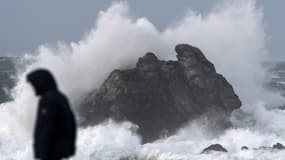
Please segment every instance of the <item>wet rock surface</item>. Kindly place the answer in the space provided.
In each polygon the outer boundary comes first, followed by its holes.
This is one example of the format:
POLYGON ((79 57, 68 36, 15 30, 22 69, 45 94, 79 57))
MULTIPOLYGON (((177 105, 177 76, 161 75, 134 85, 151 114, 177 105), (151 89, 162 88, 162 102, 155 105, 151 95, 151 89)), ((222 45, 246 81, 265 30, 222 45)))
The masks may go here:
POLYGON ((248 150, 250 149, 246 146, 242 146, 241 149, 242 150, 248 150))
POLYGON ((89 94, 81 105, 81 114, 85 119, 82 125, 88 125, 97 124, 109 118, 112 118, 118 121, 127 120, 139 125, 138 132, 143 137, 143 142, 149 142, 157 139, 164 133, 171 135, 181 127, 191 120, 203 115, 220 118, 219 123, 224 127, 228 126, 227 120, 220 117, 226 117, 234 110, 241 106, 241 102, 232 87, 224 77, 216 72, 214 65, 210 62, 198 48, 185 44, 181 44, 174 47, 177 54, 177 61, 162 61, 158 59, 154 53, 148 53, 139 59, 135 68, 126 70, 114 70, 103 83, 100 89, 89 94))
MULTIPOLYGON (((268 146, 261 146, 257 148, 253 148, 253 150, 271 150, 269 151, 276 150, 284 150, 285 148, 285 146, 284 145, 280 143, 275 143, 277 144, 273 144, 272 147, 268 146)), ((250 148, 245 149, 247 150, 250 148)))
POLYGON ((285 146, 284 145, 280 143, 275 143, 277 144, 274 144, 272 148, 274 149, 283 150, 285 149, 285 146))
POLYGON ((204 149, 203 149, 202 153, 208 153, 212 151, 224 152, 228 152, 222 145, 218 144, 215 144, 211 145, 208 147, 204 149))

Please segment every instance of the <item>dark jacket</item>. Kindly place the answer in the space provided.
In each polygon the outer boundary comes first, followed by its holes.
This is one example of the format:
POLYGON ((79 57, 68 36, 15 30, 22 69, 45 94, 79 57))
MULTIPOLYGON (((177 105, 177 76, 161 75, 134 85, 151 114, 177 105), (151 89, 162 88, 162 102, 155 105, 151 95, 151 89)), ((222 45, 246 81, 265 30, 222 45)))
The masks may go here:
POLYGON ((76 130, 76 126, 75 119, 66 96, 61 93, 57 88, 56 82, 50 72, 44 69, 40 69, 30 73, 27 77, 28 82, 32 84, 36 93, 40 98, 38 106, 36 122, 34 130, 34 150, 35 158, 46 159, 55 159, 66 158, 74 155, 75 151, 76 130))

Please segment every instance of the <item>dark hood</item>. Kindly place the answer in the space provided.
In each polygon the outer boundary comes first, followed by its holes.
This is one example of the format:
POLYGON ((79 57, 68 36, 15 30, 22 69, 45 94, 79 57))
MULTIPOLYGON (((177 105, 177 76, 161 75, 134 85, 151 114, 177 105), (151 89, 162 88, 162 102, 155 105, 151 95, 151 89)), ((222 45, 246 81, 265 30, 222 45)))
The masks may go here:
POLYGON ((57 86, 55 80, 50 71, 49 71, 45 69, 38 69, 34 71, 33 71, 27 75, 27 80, 33 87, 36 93, 36 95, 42 95, 48 91, 49 90, 57 89, 57 86))

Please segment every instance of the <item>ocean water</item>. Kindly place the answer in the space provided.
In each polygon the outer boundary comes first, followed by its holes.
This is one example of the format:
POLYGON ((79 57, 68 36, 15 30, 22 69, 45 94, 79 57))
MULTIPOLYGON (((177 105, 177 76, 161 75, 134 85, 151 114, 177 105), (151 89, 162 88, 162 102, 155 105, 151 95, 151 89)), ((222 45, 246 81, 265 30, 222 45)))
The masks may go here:
MULTIPOLYGON (((282 160, 285 156, 285 151, 269 149, 257 149, 263 146, 269 147, 278 142, 285 144, 285 111, 277 107, 284 105, 285 101, 283 96, 285 67, 281 63, 270 66, 263 64, 271 57, 266 47, 268 37, 264 28, 263 13, 262 9, 257 5, 255 0, 229 0, 220 2, 205 15, 189 10, 182 18, 160 32, 147 18, 132 16, 132 11, 126 2, 113 3, 108 9, 99 13, 94 27, 78 42, 67 43, 61 42, 56 46, 48 46, 40 45, 37 50, 32 53, 26 53, 20 59, 24 61, 25 67, 15 67, 15 72, 11 72, 13 79, 12 89, 6 89, 5 96, 10 96, 0 104, 0 159, 9 160, 32 160, 32 135, 37 99, 34 95, 32 88, 26 83, 25 77, 28 72, 36 68, 42 67, 50 69, 56 77, 60 87, 68 96, 76 113, 78 105, 86 93, 98 88, 103 81, 113 69, 126 69, 134 66, 137 59, 149 51, 155 52, 160 59, 175 60, 174 46, 178 43, 188 43, 200 48, 208 59, 213 62, 218 72, 224 75, 233 86, 243 103, 241 109, 234 111, 231 117, 233 127, 218 133, 207 126, 211 123, 205 116, 191 122, 186 126, 180 129, 175 135, 146 144, 142 144, 139 136, 131 130, 133 124, 129 122, 117 123, 110 120, 102 124, 79 130, 75 160, 118 160, 122 157, 147 160, 216 160, 282 160), (204 148, 216 142, 222 145, 230 152, 224 153, 215 152, 207 154, 200 154, 204 148), (247 146, 251 149, 244 151, 240 150, 242 146, 247 146)), ((76 116, 79 122, 83 117, 76 116)), ((3 89, 7 86, 1 83, 3 89)))

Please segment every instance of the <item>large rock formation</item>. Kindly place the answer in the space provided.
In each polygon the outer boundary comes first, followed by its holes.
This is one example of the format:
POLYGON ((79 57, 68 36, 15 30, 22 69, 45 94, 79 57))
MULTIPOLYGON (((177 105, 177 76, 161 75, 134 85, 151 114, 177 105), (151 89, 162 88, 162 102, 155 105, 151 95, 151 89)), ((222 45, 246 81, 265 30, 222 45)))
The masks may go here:
POLYGON ((105 81, 99 90, 92 93, 87 97, 82 105, 82 116, 85 117, 85 124, 98 123, 108 118, 112 118, 116 120, 129 120, 139 126, 138 133, 142 135, 144 142, 152 141, 167 133, 172 134, 180 127, 189 121, 202 115, 208 113, 212 113, 219 116, 230 113, 241 106, 241 102, 231 86, 223 76, 217 73, 213 64, 209 62, 199 49, 186 44, 180 44, 175 47, 178 61, 161 61, 152 53, 148 53, 137 61, 136 68, 127 70, 114 70, 105 81))

